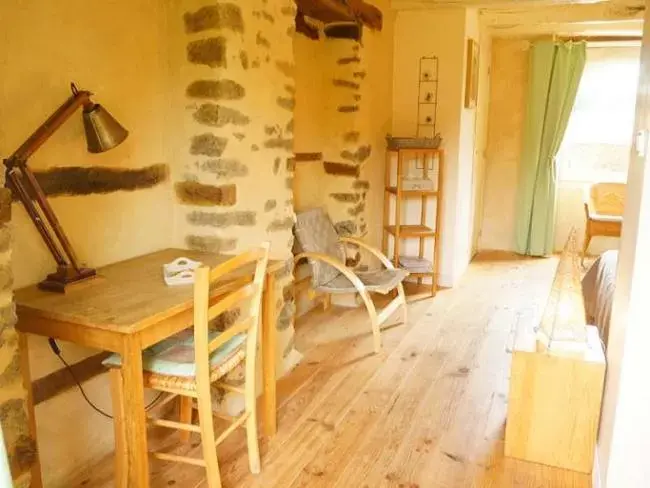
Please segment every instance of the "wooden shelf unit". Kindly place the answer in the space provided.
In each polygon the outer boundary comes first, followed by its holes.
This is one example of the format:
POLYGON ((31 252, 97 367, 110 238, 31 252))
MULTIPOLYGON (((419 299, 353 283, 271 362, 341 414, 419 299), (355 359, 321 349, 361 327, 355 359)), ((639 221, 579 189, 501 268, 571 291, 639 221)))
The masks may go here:
POLYGON ((422 278, 431 276, 431 295, 435 296, 437 289, 439 273, 439 255, 441 232, 441 222, 443 203, 444 151, 440 149, 424 148, 407 148, 409 149, 388 150, 386 158, 384 206, 384 220, 382 244, 382 251, 388 256, 389 235, 393 235, 394 241, 392 261, 398 267, 402 239, 409 238, 419 239, 419 249, 418 256, 424 259, 425 239, 430 238, 434 239, 432 262, 432 272, 412 272, 412 276, 417 277, 418 284, 422 284, 422 278), (422 178, 429 179, 429 160, 437 161, 438 169, 434 190, 406 190, 402 188, 405 168, 412 160, 416 160, 416 168, 421 163, 422 178), (416 224, 402 223, 402 204, 405 199, 421 199, 420 222, 416 224), (427 206, 429 198, 436 198, 435 229, 427 226, 427 206), (397 155, 397 166, 396 183, 391 182, 394 155, 397 155), (391 220, 391 201, 395 198, 395 210, 391 220))

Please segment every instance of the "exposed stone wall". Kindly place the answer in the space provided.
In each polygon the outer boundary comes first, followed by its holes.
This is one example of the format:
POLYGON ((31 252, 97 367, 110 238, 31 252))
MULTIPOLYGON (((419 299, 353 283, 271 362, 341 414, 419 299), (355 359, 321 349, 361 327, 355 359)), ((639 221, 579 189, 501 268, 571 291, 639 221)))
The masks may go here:
POLYGON ((391 120, 393 27, 394 17, 386 0, 372 3, 384 12, 385 23, 381 32, 364 29, 362 41, 322 38, 316 41, 300 35, 296 37, 294 46, 296 67, 297 100, 296 105, 296 151, 300 153, 322 152, 323 157, 320 161, 297 162, 295 196, 298 211, 317 206, 325 206, 341 234, 358 236, 374 246, 380 246, 383 205, 383 185, 385 162, 385 136, 390 130, 391 120))
MULTIPOLYGON (((293 178, 293 148, 294 70, 292 45, 295 8, 292 0, 248 0, 218 3, 193 0, 182 0, 172 18, 172 49, 171 70, 174 77, 173 119, 179 149, 173 175, 177 202, 175 235, 180 246, 221 253, 238 253, 267 240, 271 242, 273 259, 292 260, 294 214, 292 188, 293 178)), ((278 282, 278 314, 280 372, 286 371, 300 358, 293 348, 293 304, 288 286, 292 279, 291 272, 285 272, 278 282)))
POLYGON ((365 84, 367 80, 367 62, 362 44, 356 41, 345 39, 326 39, 324 43, 325 51, 325 88, 329 93, 326 103, 327 136, 323 150, 325 172, 333 179, 327 199, 327 208, 340 234, 363 237, 367 234, 366 211, 366 197, 369 186, 368 182, 360 178, 363 166, 369 159, 373 150, 370 137, 368 114, 369 101, 367 95, 364 100, 365 84))
POLYGON ((1 187, 0 192, 0 342, 1 346, 0 351, 0 421, 15 487, 28 487, 31 480, 30 470, 36 459, 36 445, 30 433, 26 405, 26 392, 23 385, 21 369, 21 360, 17 333, 15 329, 16 317, 12 291, 13 279, 11 267, 11 234, 10 229, 11 207, 11 192, 7 189, 1 187))

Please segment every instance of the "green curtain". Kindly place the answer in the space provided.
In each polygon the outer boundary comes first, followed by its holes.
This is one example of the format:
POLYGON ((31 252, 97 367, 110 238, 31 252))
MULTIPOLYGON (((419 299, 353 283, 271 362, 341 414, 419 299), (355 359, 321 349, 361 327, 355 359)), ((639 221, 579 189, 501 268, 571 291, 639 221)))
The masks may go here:
POLYGON ((540 41, 532 44, 530 54, 528 92, 523 144, 519 175, 516 229, 516 247, 517 253, 534 256, 546 256, 553 252, 556 211, 556 176, 555 159, 564 136, 586 60, 586 43, 540 41))

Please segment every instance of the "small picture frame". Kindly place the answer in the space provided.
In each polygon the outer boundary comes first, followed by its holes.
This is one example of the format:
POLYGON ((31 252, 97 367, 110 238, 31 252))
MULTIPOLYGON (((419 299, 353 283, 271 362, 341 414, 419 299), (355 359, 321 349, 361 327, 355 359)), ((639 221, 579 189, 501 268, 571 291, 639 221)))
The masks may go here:
POLYGON ((479 45, 474 39, 468 39, 467 46, 467 57, 466 74, 465 95, 464 104, 465 108, 475 108, 477 104, 479 75, 479 45))

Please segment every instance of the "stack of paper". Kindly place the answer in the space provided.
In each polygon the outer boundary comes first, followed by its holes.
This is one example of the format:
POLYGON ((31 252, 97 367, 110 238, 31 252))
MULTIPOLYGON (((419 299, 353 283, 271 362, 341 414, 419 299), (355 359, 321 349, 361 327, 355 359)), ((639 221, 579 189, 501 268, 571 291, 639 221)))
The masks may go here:
POLYGON ((432 272, 433 267, 431 261, 426 259, 415 256, 400 256, 399 260, 400 266, 409 271, 415 273, 425 273, 432 272))

